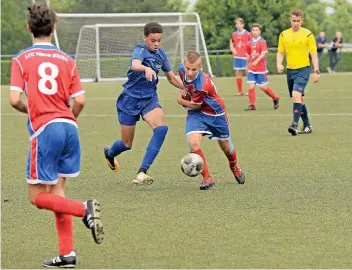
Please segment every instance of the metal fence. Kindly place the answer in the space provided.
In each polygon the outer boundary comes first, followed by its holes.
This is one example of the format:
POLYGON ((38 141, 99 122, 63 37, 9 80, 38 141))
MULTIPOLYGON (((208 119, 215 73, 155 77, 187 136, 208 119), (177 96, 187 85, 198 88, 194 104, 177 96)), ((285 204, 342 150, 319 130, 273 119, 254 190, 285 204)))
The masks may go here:
MULTIPOLYGON (((211 55, 215 55, 215 66, 213 67, 214 71, 213 69, 214 74, 219 74, 220 68, 220 55, 230 55, 232 50, 228 49, 224 49, 222 50, 208 50, 208 54, 211 55)), ((339 61, 340 71, 344 71, 344 62, 343 55, 342 51, 347 51, 352 52, 352 46, 351 44, 347 44, 342 48, 338 49, 339 61)), ((1 59, 11 59, 13 55, 0 55, 1 59)), ((132 52, 125 52, 127 53, 122 53, 118 55, 120 56, 130 57, 132 52)), ((277 52, 277 48, 276 47, 272 47, 267 49, 272 52, 277 52)), ((96 55, 92 55, 93 57, 96 55)))

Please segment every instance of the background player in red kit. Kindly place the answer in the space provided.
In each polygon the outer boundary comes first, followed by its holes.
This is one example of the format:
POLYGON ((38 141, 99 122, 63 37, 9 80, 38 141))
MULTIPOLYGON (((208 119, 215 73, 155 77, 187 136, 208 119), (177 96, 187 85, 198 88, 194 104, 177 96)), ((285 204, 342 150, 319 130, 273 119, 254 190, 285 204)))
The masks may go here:
POLYGON ((232 52, 234 57, 233 68, 235 70, 237 87, 238 89, 237 96, 243 96, 242 76, 247 67, 247 59, 246 52, 248 40, 251 38, 251 33, 244 29, 244 21, 241 17, 235 20, 237 30, 233 32, 230 41, 230 48, 232 52))
POLYGON ((279 98, 268 85, 267 74, 267 56, 268 50, 266 41, 260 36, 262 28, 260 24, 253 24, 251 27, 251 31, 252 37, 248 43, 247 47, 248 65, 247 81, 249 84, 248 96, 249 98, 249 107, 245 110, 256 110, 255 95, 255 85, 258 85, 268 96, 272 98, 274 105, 274 109, 277 109, 279 106, 279 98))
POLYGON ((72 216, 82 217, 86 227, 90 229, 96 243, 101 243, 103 239, 103 228, 100 216, 100 203, 96 200, 89 200, 84 203, 65 198, 64 193, 64 185, 66 177, 75 177, 79 175, 81 154, 79 137, 76 120, 83 108, 85 101, 85 95, 80 81, 80 77, 74 60, 50 43, 52 34, 55 30, 57 18, 55 12, 43 4, 32 4, 28 9, 28 23, 27 28, 34 38, 34 44, 22 51, 12 59, 10 94, 10 104, 18 111, 28 114, 28 128, 30 135, 30 147, 27 164, 26 175, 28 186, 30 202, 38 208, 53 211, 55 215, 59 246, 59 255, 42 263, 47 267, 76 267, 76 254, 73 249, 72 216), (22 92, 26 94, 28 102, 24 104, 21 99, 22 92), (70 111, 70 98, 74 99, 73 107, 70 111))
POLYGON ((230 138, 230 132, 225 109, 226 110, 224 102, 217 93, 216 88, 210 76, 201 71, 202 67, 200 54, 195 51, 189 51, 185 57, 184 64, 179 66, 179 74, 184 85, 185 89, 180 95, 177 101, 181 105, 189 109, 186 122, 186 135, 191 152, 200 155, 204 161, 204 167, 202 172, 203 180, 200 186, 201 191, 211 188, 215 183, 208 169, 205 157, 200 147, 202 137, 207 134, 210 139, 216 139, 220 147, 227 157, 229 162, 229 166, 237 181, 240 185, 245 183, 245 176, 238 164, 237 155, 230 138))

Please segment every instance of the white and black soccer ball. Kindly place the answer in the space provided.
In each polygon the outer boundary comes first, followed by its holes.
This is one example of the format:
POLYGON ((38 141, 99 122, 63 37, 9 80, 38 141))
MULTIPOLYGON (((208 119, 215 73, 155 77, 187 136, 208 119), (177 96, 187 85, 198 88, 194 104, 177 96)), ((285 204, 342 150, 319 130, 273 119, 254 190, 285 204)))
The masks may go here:
POLYGON ((190 177, 195 177, 202 173, 204 164, 202 157, 197 154, 194 153, 190 153, 188 154, 182 158, 181 163, 181 169, 184 174, 190 177))

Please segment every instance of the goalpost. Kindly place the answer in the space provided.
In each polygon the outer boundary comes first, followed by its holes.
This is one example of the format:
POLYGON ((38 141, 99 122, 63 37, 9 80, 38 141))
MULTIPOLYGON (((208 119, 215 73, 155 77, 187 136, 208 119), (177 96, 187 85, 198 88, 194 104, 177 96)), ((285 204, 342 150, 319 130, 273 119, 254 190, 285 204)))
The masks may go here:
POLYGON ((203 57, 203 70, 212 75, 212 71, 200 20, 198 13, 148 13, 74 14, 58 14, 59 22, 54 37, 57 46, 75 58, 81 76, 81 80, 85 82, 110 81, 126 80, 132 52, 136 44, 143 43, 143 29, 145 24, 152 21, 160 23, 163 27, 163 36, 161 45, 167 54, 173 71, 177 72, 178 65, 182 63, 185 53, 189 50, 197 50, 203 57))

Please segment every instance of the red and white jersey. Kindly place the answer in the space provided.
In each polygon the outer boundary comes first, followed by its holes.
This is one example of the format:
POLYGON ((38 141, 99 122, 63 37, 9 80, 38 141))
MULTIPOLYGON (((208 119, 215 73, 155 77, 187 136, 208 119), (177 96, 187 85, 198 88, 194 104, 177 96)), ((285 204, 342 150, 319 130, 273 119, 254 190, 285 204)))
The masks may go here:
POLYGON ((16 91, 25 92, 28 102, 28 128, 31 138, 38 136, 45 126, 52 122, 68 122, 77 126, 75 117, 70 109, 70 98, 73 98, 84 93, 75 61, 68 55, 49 43, 36 43, 17 54, 12 60, 10 91, 16 91))
POLYGON ((209 115, 216 116, 225 115, 226 109, 223 99, 218 95, 216 87, 211 78, 210 75, 204 73, 200 71, 195 79, 191 81, 187 81, 185 71, 184 65, 180 65, 178 70, 181 79, 184 85, 187 92, 191 97, 191 103, 202 105, 199 110, 203 113, 209 115))
POLYGON ((251 72, 257 74, 263 73, 267 73, 268 72, 267 67, 267 56, 265 55, 263 59, 258 62, 256 66, 251 65, 263 52, 267 53, 268 51, 267 44, 265 40, 261 37, 260 37, 256 39, 252 38, 248 43, 247 48, 247 54, 249 55, 248 72, 251 72))
POLYGON ((241 32, 237 30, 233 32, 231 38, 237 52, 235 56, 235 58, 243 59, 247 59, 246 54, 247 48, 247 44, 251 37, 251 33, 246 30, 244 30, 241 32))

